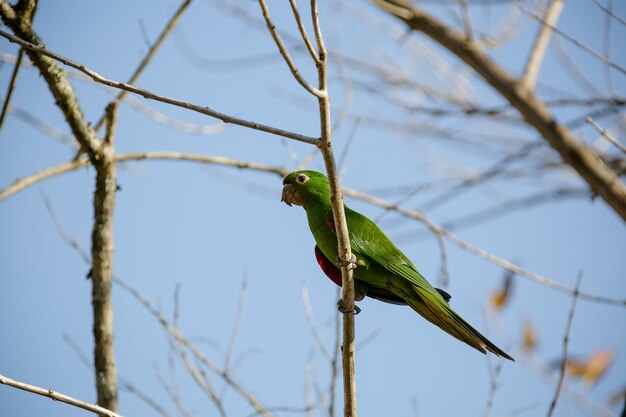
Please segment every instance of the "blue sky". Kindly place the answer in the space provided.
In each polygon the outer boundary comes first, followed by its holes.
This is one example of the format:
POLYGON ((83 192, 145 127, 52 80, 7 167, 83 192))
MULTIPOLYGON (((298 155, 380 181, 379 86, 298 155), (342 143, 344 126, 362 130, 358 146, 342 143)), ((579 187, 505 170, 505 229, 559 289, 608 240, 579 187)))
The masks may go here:
MULTIPOLYGON (((314 316, 328 349, 333 345, 336 289, 317 268, 303 210, 280 203, 281 179, 274 175, 192 163, 147 161, 120 165, 115 220, 115 274, 141 292, 171 318, 175 288, 180 285, 180 329, 214 360, 221 364, 231 336, 242 279, 246 277, 245 305, 233 354, 236 377, 268 406, 303 407, 307 374, 313 368, 322 390, 328 386, 329 368, 310 334, 300 290, 306 283, 314 316)), ((65 231, 89 249, 94 171, 86 169, 48 180, 0 202, 0 326, 0 374, 94 402, 93 376, 66 341, 69 337, 88 357, 92 350, 89 268, 60 238, 41 195, 48 196, 65 231)), ((291 77, 267 33, 220 10, 213 2, 196 0, 137 84, 143 88, 233 115, 316 137, 318 132, 317 104, 291 77), (192 60, 188 47, 206 61, 192 60)), ((437 329, 406 308, 365 300, 357 322, 357 387, 360 416, 394 415, 419 416, 483 414, 490 387, 486 358, 437 329)), ((503 365, 492 413, 498 417, 529 407, 522 415, 545 415, 554 390, 556 375, 542 375, 534 365, 558 359, 571 298, 517 276, 511 303, 497 315, 488 308, 489 294, 501 284, 502 269, 446 242, 453 308, 519 361, 503 365), (533 320, 540 342, 532 361, 517 347, 524 320, 533 320)), ((622 221, 600 200, 575 199, 539 206, 456 232, 463 240, 571 287, 582 271, 582 291, 626 299, 626 230, 622 221)), ((532 130, 460 117, 434 121, 441 127, 467 133, 467 138, 495 135, 493 148, 421 134, 386 131, 369 122, 366 116, 406 121, 407 115, 355 86, 347 121, 335 131, 336 153, 343 153, 356 117, 363 118, 343 165, 343 185, 374 193, 396 186, 414 187, 461 171, 478 174, 506 154, 508 138, 536 139, 532 130)), ((147 49, 145 36, 153 40, 179 4, 163 0, 156 2, 41 2, 34 27, 49 48, 115 80, 126 80, 147 49)), ((289 151, 280 138, 231 125, 215 135, 195 135, 164 127, 125 103, 120 110, 117 151, 175 151, 217 155, 295 168, 290 152, 302 159, 312 147, 289 141, 289 151)), ((356 9, 397 30, 403 29, 363 1, 321 4, 321 20, 329 49, 402 69, 431 85, 446 84, 433 59, 418 60, 382 30, 376 30, 354 17, 356 9)), ((124 290, 114 287, 116 357, 119 375, 161 401, 173 415, 175 411, 155 373, 170 381, 168 343, 159 324, 124 290)), ((571 381, 592 402, 602 404, 626 383, 626 309, 580 300, 571 331, 570 353, 583 358, 603 348, 613 351, 616 359, 604 378, 591 390, 571 381)), ((0 133, 0 188, 20 177, 73 158, 74 151, 10 113, 0 133)), ((519 181, 496 180, 426 214, 441 224, 506 199, 529 194, 552 184, 578 185, 575 175, 565 171, 519 181)), ((440 256, 436 239, 419 224, 388 213, 379 224, 433 283, 437 280, 440 256)), ((32 69, 22 69, 12 103, 64 132, 69 131, 41 77, 32 69)), ((559 27, 601 52, 605 20, 592 1, 567 2, 559 27)), ((85 415, 72 407, 0 386, 0 415, 85 415)), ((538 90, 541 96, 590 96, 571 80, 552 52, 547 55, 538 90)), ((519 74, 535 32, 530 23, 512 42, 491 52, 506 69, 519 74)), ((96 121, 113 95, 100 86, 73 79, 86 119, 96 121)), ((459 64, 418 34, 410 37, 450 61, 449 70, 468 82, 471 95, 486 105, 499 105, 497 97, 459 64)), ((215 408, 178 364, 177 379, 185 405, 197 416, 216 415, 215 408)), ((603 65, 565 42, 571 56, 604 96, 609 96, 603 65)), ((202 115, 150 101, 151 108, 185 122, 205 125, 218 123, 202 115)), ((293 35, 298 34, 285 1, 269 3, 277 27, 293 35)), ((119 410, 127 416, 154 413, 134 396, 122 391, 119 410)), ((335 118, 346 99, 344 85, 334 69, 330 85, 335 118)), ((625 37, 624 27, 613 21, 611 59, 624 65, 626 54, 617 41, 625 37)), ((251 415, 251 409, 230 389, 223 398, 230 415, 251 415)), ((584 415, 571 395, 564 395, 555 415, 584 415)), ((304 53, 294 54, 306 79, 315 80, 314 67, 304 53)), ((349 199, 348 205, 375 219, 382 209, 349 199)), ((408 200, 407 207, 418 208, 438 194, 433 189, 408 200)), ((623 98, 626 86, 623 74, 611 72, 614 94, 623 98)), ((6 91, 12 67, 5 63, 0 72, 0 91, 6 91)), ((565 122, 579 115, 574 108, 558 108, 557 116, 565 122)), ((471 8, 478 28, 487 19, 486 8, 471 8)), ((574 132, 591 144, 598 135, 584 127, 574 132)), ((370 77, 352 73, 354 83, 376 85, 370 77)), ((0 53, 16 54, 15 46, 2 39, 0 53)), ((235 2, 259 17, 256 2, 235 2)), ((511 7, 503 3, 492 10, 494 21, 511 7)), ((450 20, 447 9, 430 5, 428 9, 450 20)), ((624 2, 615 2, 615 14, 625 17, 624 2)), ((324 169, 318 156, 309 163, 311 169, 324 169)), ((549 160, 557 157, 545 146, 539 152, 549 160)), ((403 193, 386 192, 385 198, 400 199, 403 193)), ((419 92, 404 92, 408 100, 419 96, 419 92)), ((416 123, 434 122, 417 114, 416 123)), ((601 121, 617 125, 617 116, 601 121)))

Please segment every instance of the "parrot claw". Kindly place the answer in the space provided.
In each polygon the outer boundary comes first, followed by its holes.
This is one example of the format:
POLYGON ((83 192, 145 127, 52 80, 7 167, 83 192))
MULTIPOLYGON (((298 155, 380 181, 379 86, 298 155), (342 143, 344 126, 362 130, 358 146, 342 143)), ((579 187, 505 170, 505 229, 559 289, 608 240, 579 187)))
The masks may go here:
MULTIPOLYGON (((349 271, 357 268, 357 260, 356 256, 352 253, 351 253, 349 261, 345 265, 349 271)), ((344 266, 343 262, 339 256, 337 256, 336 261, 339 266, 344 266)))
POLYGON ((339 299, 337 303, 337 308, 340 313, 345 314, 351 314, 358 315, 361 311, 360 307, 354 305, 354 309, 351 310, 346 308, 343 303, 343 299, 339 299))

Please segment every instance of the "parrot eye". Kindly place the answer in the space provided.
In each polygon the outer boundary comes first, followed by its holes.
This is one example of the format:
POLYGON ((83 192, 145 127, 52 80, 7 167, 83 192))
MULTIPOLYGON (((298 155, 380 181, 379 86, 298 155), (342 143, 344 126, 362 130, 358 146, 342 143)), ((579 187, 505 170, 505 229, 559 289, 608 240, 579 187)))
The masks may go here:
POLYGON ((307 182, 309 179, 309 177, 305 174, 299 174, 296 178, 296 180, 299 184, 303 184, 307 182))

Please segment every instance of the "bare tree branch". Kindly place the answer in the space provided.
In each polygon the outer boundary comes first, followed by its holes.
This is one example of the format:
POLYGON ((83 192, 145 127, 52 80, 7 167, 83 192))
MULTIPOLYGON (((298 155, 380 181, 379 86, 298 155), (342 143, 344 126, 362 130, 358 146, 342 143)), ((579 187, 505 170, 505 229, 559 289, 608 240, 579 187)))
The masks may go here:
POLYGON ((21 107, 14 105, 10 105, 9 109, 9 113, 28 124, 39 131, 57 141, 73 149, 78 149, 79 145, 71 134, 69 134, 53 125, 43 120, 21 107))
POLYGON ((490 386, 488 398, 483 415, 483 417, 489 417, 492 411, 496 393, 498 386, 498 378, 502 368, 502 362, 498 362, 495 366, 492 363, 492 359, 489 355, 486 358, 488 366, 490 378, 490 386))
POLYGON ((605 13, 613 19, 617 21, 623 25, 626 26, 626 20, 623 19, 613 13, 613 12, 603 5, 597 0, 593 0, 594 3, 605 13))
MULTIPOLYGON (((127 82, 127 84, 134 84, 141 75, 165 40, 172 31, 188 7, 191 3, 191 0, 184 0, 162 30, 158 37, 150 47, 148 51, 139 64, 127 82)), ((105 121, 106 113, 95 123, 94 129, 97 131, 101 128, 105 121)), ((129 91, 122 90, 116 95, 115 100, 122 101, 129 91)))
POLYGON ((311 144, 318 145, 319 139, 276 128, 266 125, 247 120, 234 117, 216 111, 208 107, 194 104, 180 100, 156 94, 129 84, 108 79, 91 70, 83 65, 50 51, 35 44, 11 35, 8 33, 0 30, 0 36, 20 45, 31 51, 33 55, 48 59, 48 57, 74 68, 84 73, 96 82, 115 88, 127 91, 142 96, 147 99, 151 99, 183 108, 199 113, 207 115, 223 121, 225 123, 230 123, 299 141, 311 144))
POLYGON ((552 34, 552 29, 555 25, 559 17, 564 6, 563 0, 552 0, 546 10, 544 17, 545 25, 542 25, 536 37, 534 45, 528 58, 521 82, 524 87, 530 91, 534 90, 539 72, 540 67, 546 52, 549 41, 552 34))
POLYGON ((317 1, 311 0, 311 11, 316 42, 318 47, 320 63, 317 67, 319 82, 319 89, 324 92, 324 96, 318 97, 320 117, 321 144, 320 148, 324 161, 330 187, 333 217, 338 244, 338 255, 341 262, 342 282, 342 307, 349 312, 343 314, 343 332, 342 355, 344 391, 344 417, 357 417, 355 363, 355 351, 354 286, 353 274, 354 262, 354 256, 351 251, 346 218, 344 209, 343 196, 332 146, 330 100, 328 92, 327 65, 328 55, 322 36, 317 1))
POLYGON ((222 402, 216 390, 210 382, 205 373, 196 366, 191 360, 183 345, 179 344, 177 340, 173 339, 171 342, 171 346, 181 360, 185 368, 189 373, 197 384, 202 390, 209 397, 211 401, 216 407, 220 416, 223 417, 228 417, 222 402))
MULTIPOLYGON (((91 271, 93 319, 95 379, 99 405, 114 412, 118 410, 117 374, 113 344, 113 313, 111 295, 113 252, 113 216, 116 186, 114 152, 113 144, 117 110, 117 101, 107 109, 108 125, 106 139, 101 142, 93 128, 86 122, 74 90, 65 73, 53 59, 27 48, 26 52, 45 80, 74 135, 96 169, 96 184, 93 201, 94 211, 94 220, 92 234, 92 267, 91 271)), ((31 23, 36 3, 22 4, 18 14, 5 0, 0 0, 0 14, 4 22, 21 38, 41 49, 44 44, 31 29, 31 23)))
POLYGON ((531 11, 526 8, 517 0, 512 0, 514 4, 527 14, 538 21, 543 25, 551 27, 550 29, 582 50, 593 56, 605 64, 610 66, 615 69, 624 74, 626 74, 626 70, 609 59, 583 44, 578 40, 573 38, 564 32, 553 26, 539 16, 538 16, 531 11))
POLYGON ((306 282, 302 282, 301 287, 301 295, 305 309, 305 313, 310 332, 313 338, 314 344, 316 348, 320 351, 326 360, 330 363, 332 360, 330 353, 327 350, 324 345, 324 339, 321 334, 315 322, 312 305, 310 300, 308 288, 306 282))
POLYGON ((437 19, 409 3, 400 6, 395 5, 389 6, 390 0, 374 0, 379 6, 389 9, 412 30, 421 31, 452 52, 472 68, 516 108, 528 123, 536 129, 560 155, 563 160, 579 173, 593 191, 604 199, 622 219, 626 221, 626 187, 595 153, 580 143, 569 130, 557 121, 543 102, 500 67, 482 50, 476 44, 467 41, 463 35, 453 30, 437 19))
MULTIPOLYGON (((97 163, 97 157, 96 153, 99 146, 95 130, 91 128, 85 119, 72 86, 68 80, 64 71, 50 57, 41 54, 30 48, 26 48, 26 52, 35 66, 39 69, 56 101, 57 105, 63 113, 76 139, 87 153, 92 162, 97 163)), ((20 18, 5 0, 0 0, 0 15, 5 24, 11 28, 18 36, 17 38, 5 32, 1 32, 11 37, 39 49, 43 49, 43 43, 30 28, 23 25, 20 18)))
POLYGON ((247 390, 228 373, 221 369, 216 365, 201 351, 182 334, 179 329, 171 324, 156 307, 149 302, 140 292, 123 281, 116 278, 115 283, 135 298, 139 303, 143 305, 146 309, 161 325, 166 332, 181 346, 189 350, 196 359, 212 372, 219 376, 223 381, 229 385, 263 417, 273 417, 273 414, 251 393, 247 390))
MULTIPOLYGON (((341 345, 341 321, 340 314, 338 311, 334 313, 334 317, 335 339, 333 349, 333 356, 330 364, 331 370, 329 389, 328 413, 329 417, 334 417, 335 413, 336 393, 336 385, 338 374, 338 367, 341 345)), ((337 288, 337 296, 341 295, 341 289, 337 288)))
MULTIPOLYGON (((355 266, 354 257, 351 252, 343 201, 337 168, 332 147, 330 100, 328 92, 328 53, 324 44, 319 18, 317 0, 311 0, 310 6, 319 62, 315 61, 318 75, 318 89, 312 90, 301 78, 283 44, 270 18, 265 0, 259 0, 267 26, 275 41, 284 59, 290 68, 293 75, 303 87, 316 96, 318 100, 320 124, 320 139, 317 144, 321 150, 331 191, 331 203, 338 243, 338 254, 341 264, 343 294, 341 301, 342 306, 348 313, 343 314, 343 338, 342 353, 344 388, 344 417, 356 417, 356 386, 354 360, 355 352, 354 313, 354 286, 352 270, 355 266)), ((298 19, 297 7, 292 3, 294 13, 298 19)))
POLYGON ((0 115, 0 130, 1 130, 6 116, 8 111, 10 102, 12 97, 18 74, 21 67, 22 60, 24 55, 24 49, 21 47, 18 53, 16 62, 12 73, 7 92, 2 108, 0 115))
POLYGON ((469 9, 468 0, 459 0, 462 9, 464 30, 466 38, 470 41, 474 38, 473 34, 471 14, 469 9))
MULTIPOLYGON (((196 154, 191 154, 179 152, 138 152, 136 153, 119 153, 114 156, 115 162, 121 162, 147 160, 171 160, 186 161, 222 165, 259 171, 274 173, 284 177, 289 171, 280 167, 271 166, 258 163, 232 159, 227 157, 196 154)), ((85 167, 90 166, 90 162, 84 158, 49 167, 28 176, 18 179, 8 186, 0 190, 0 202, 21 191, 37 183, 50 178, 85 167)))
POLYGON ((245 304, 245 298, 247 286, 247 268, 244 272, 239 293, 235 317, 232 328, 229 342, 224 357, 224 368, 225 372, 229 372, 231 368, 231 359, 239 333, 241 321, 245 304))
MULTIPOLYGON (((268 29, 278 48, 281 55, 288 66, 293 76, 297 81, 306 91, 319 98, 325 94, 323 90, 315 88, 303 78, 286 48, 282 40, 270 18, 269 11, 265 0, 258 0, 268 29)), ((292 3, 293 12, 296 17, 296 21, 300 20, 295 3, 292 3)), ((311 45, 309 39, 308 44, 305 38, 305 44, 307 44, 307 48, 311 45)), ((307 32, 301 31, 302 35, 305 36, 307 32)), ((301 28, 301 22, 297 24, 301 28)))
POLYGON ((0 374, 0 384, 6 385, 15 388, 19 389, 49 398, 55 401, 59 401, 106 417, 122 417, 121 415, 100 406, 86 402, 52 390, 40 387, 15 380, 12 379, 0 374))
POLYGON ((99 157, 96 167, 96 185, 93 198, 94 216, 91 253, 92 265, 91 275, 92 285, 92 302, 94 318, 93 329, 95 342, 94 349, 96 384, 98 395, 98 403, 110 409, 117 410, 118 404, 117 374, 113 342, 113 309, 111 293, 113 265, 113 252, 114 248, 113 231, 115 200, 115 194, 117 190, 114 143, 118 104, 116 101, 107 107, 107 129, 106 136, 98 153, 99 157))
POLYGON ((316 64, 320 64, 319 56, 312 43, 306 31, 306 29, 303 23, 295 0, 289 0, 292 10, 295 19, 302 38, 308 50, 311 57, 316 64))
MULTIPOLYGON (((465 241, 428 219, 420 212, 396 206, 396 205, 374 196, 353 189, 345 188, 343 190, 345 195, 367 202, 386 209, 394 211, 406 217, 419 221, 428 227, 432 232, 441 236, 461 248, 503 268, 538 283, 569 295, 573 296, 576 291, 542 275, 531 272, 514 263, 477 247, 465 241)), ((596 302, 616 305, 622 307, 626 306, 626 299, 621 299, 578 292, 578 297, 596 302)))
POLYGON ((626 147, 620 143, 617 139, 613 137, 603 128, 596 123, 591 117, 587 117, 585 121, 595 129, 606 139, 623 153, 626 154, 626 147))
MULTIPOLYGON (((346 195, 391 211, 395 211, 406 217, 424 223, 435 235, 446 239, 463 249, 503 268, 538 283, 570 295, 574 293, 572 289, 557 282, 545 276, 529 271, 514 263, 490 253, 464 241, 444 228, 430 221, 420 212, 408 209, 368 194, 352 189, 344 188, 342 192, 346 195)), ((140 160, 172 160, 224 165, 239 168, 271 173, 283 177, 288 173, 287 169, 252 162, 236 160, 224 157, 172 152, 146 152, 142 153, 122 153, 115 156, 117 162, 140 160)), ((45 169, 28 177, 18 180, 0 191, 0 201, 42 180, 89 166, 89 161, 82 159, 45 169)), ((579 293, 580 298, 595 302, 626 306, 626 300, 584 293, 579 293)))
POLYGON ((579 293, 579 289, 582 277, 582 273, 579 273, 575 287, 572 303, 568 316, 565 332, 563 339, 563 351, 559 377, 554 395, 547 413, 547 417, 551 417, 556 406, 561 390, 561 388, 567 368, 568 355, 569 337, 573 320, 574 313, 579 293))

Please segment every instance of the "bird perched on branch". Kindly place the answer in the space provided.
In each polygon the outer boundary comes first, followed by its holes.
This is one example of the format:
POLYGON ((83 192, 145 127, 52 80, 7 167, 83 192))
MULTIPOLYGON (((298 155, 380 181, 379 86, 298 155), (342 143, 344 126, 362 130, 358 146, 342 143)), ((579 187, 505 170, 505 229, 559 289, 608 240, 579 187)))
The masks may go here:
MULTIPOLYGON (((483 353, 489 351, 496 355, 511 360, 515 360, 475 329, 449 306, 450 295, 444 291, 433 287, 419 272, 413 264, 370 219, 344 206, 352 252, 355 257, 356 268, 353 273, 355 290, 355 300, 360 301, 366 296, 393 304, 408 305, 423 317, 451 335, 483 353)), ((289 173, 283 180, 282 200, 287 204, 302 206, 306 211, 309 227, 316 242, 315 254, 319 265, 325 274, 338 285, 342 283, 338 253, 338 246, 333 217, 328 179, 317 171, 303 170, 289 173)))

